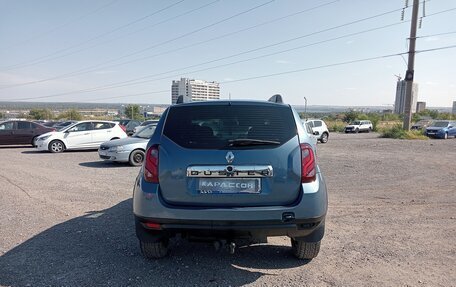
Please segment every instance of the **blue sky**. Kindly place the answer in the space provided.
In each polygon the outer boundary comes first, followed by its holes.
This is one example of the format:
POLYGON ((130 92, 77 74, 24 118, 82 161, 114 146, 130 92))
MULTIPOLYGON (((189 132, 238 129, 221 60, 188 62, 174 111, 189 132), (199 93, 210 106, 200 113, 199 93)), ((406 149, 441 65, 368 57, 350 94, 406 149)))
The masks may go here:
MULTIPOLYGON (((334 64, 406 52, 410 27, 411 7, 406 9, 403 22, 400 9, 406 4, 403 0, 372 1, 342 0, 338 1, 296 0, 218 0, 129 1, 123 0, 40 0, 0 0, 0 101, 9 100, 76 102, 109 102, 163 104, 170 103, 171 80, 185 77, 221 82, 221 97, 237 99, 264 99, 279 92, 290 104, 303 104, 303 96, 307 98, 310 105, 375 106, 390 105, 394 103, 396 75, 405 75, 406 61, 400 56, 396 56, 342 65, 334 64), (346 25, 369 17, 373 18, 346 25)), ((420 84, 418 100, 427 102, 428 106, 450 106, 456 99, 456 48, 416 54, 415 81, 420 84)), ((425 2, 425 16, 417 36, 427 36, 445 33, 450 34, 419 38, 417 42, 417 50, 422 50, 456 45, 456 2, 451 0, 433 0, 425 2)))

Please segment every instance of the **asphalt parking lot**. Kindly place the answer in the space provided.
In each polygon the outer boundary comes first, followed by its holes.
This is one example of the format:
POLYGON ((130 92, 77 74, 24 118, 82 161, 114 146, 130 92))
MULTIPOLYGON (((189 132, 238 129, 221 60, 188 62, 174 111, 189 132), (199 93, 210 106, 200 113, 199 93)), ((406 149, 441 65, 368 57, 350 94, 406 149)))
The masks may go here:
POLYGON ((290 254, 290 241, 284 237, 270 239, 269 244, 238 249, 233 256, 224 251, 216 252, 212 245, 174 241, 171 256, 157 261, 148 261, 142 258, 135 235, 131 204, 132 186, 139 169, 126 165, 101 162, 96 151, 68 152, 60 154, 40 153, 29 147, 0 147, 0 286, 296 286, 456 286, 456 180, 456 139, 417 141, 382 139, 372 134, 332 134, 328 143, 318 145, 319 163, 326 177, 330 199, 326 234, 322 243, 320 255, 312 261, 299 261, 290 254))

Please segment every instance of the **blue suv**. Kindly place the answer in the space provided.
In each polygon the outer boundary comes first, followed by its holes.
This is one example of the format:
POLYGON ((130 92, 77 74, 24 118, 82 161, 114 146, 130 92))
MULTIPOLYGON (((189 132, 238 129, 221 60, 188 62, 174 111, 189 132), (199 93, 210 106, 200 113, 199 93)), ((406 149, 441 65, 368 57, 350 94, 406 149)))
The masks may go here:
POLYGON ((311 135, 303 128, 299 115, 290 105, 282 104, 280 96, 276 95, 269 101, 219 101, 184 103, 171 106, 164 112, 148 145, 144 164, 136 180, 133 197, 133 211, 135 216, 136 232, 142 253, 147 258, 161 258, 168 254, 170 238, 178 235, 189 240, 213 242, 216 248, 227 247, 233 252, 236 246, 267 242, 267 236, 287 236, 291 238, 292 251, 299 259, 311 259, 317 256, 324 233, 327 208, 327 193, 324 179, 317 164, 316 147, 311 135))
POLYGON ((443 139, 447 139, 449 137, 456 137, 456 121, 439 120, 433 122, 426 128, 425 135, 429 137, 439 138, 443 139))

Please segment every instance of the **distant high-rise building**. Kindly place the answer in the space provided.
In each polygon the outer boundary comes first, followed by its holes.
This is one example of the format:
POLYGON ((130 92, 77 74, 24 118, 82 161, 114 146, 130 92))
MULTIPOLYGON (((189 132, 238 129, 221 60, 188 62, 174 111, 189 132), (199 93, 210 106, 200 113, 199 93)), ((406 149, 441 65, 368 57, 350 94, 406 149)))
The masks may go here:
MULTIPOLYGON (((406 91, 407 83, 411 83, 404 80, 402 80, 397 82, 396 93, 396 97, 395 101, 394 112, 397 114, 403 114, 405 111, 405 105, 406 91)), ((417 83, 413 83, 412 90, 412 99, 411 112, 414 113, 416 112, 417 103, 418 89, 418 85, 417 83)))
POLYGON ((453 101, 452 114, 456 114, 456 101, 453 101))
POLYGON ((172 80, 171 94, 172 104, 176 104, 178 97, 182 95, 184 99, 184 102, 201 101, 216 100, 220 99, 220 92, 219 83, 215 82, 208 82, 203 80, 199 80, 184 78, 179 79, 181 80, 172 80))
POLYGON ((426 102, 417 102, 416 107, 416 112, 418 113, 424 111, 426 108, 426 102))

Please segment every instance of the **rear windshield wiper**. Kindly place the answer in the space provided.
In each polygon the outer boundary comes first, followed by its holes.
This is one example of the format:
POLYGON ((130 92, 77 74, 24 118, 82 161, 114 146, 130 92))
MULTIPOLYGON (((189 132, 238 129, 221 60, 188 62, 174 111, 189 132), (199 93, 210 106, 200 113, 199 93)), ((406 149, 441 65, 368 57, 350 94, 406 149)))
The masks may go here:
POLYGON ((280 145, 280 142, 277 141, 267 140, 250 139, 246 138, 247 139, 241 139, 229 140, 228 142, 228 146, 232 147, 237 146, 246 146, 265 145, 280 145))

